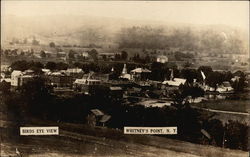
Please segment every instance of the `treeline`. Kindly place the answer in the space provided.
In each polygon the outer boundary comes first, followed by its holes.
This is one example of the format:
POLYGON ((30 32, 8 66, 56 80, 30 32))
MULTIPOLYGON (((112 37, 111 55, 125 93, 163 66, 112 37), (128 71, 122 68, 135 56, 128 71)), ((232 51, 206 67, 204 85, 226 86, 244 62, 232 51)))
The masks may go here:
POLYGON ((139 48, 156 49, 160 49, 179 48, 180 50, 203 51, 211 52, 216 53, 245 53, 244 47, 245 41, 236 33, 229 33, 221 31, 216 31, 212 29, 209 29, 197 31, 188 27, 172 29, 168 28, 164 29, 165 28, 155 28, 144 26, 146 27, 134 27, 127 28, 123 28, 117 36, 117 40, 120 48, 139 48))

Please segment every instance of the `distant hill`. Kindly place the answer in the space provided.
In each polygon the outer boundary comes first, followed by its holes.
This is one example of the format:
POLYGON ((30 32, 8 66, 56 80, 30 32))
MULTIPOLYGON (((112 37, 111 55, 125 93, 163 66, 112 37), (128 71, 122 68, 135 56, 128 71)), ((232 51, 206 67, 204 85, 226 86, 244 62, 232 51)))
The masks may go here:
POLYGON ((198 51, 202 50, 223 52, 232 51, 232 53, 245 53, 249 52, 249 44, 248 42, 249 38, 246 33, 238 29, 220 25, 212 25, 210 26, 175 23, 169 23, 158 21, 150 21, 123 19, 104 17, 95 17, 85 16, 67 15, 49 16, 25 17, 9 15, 2 18, 2 31, 1 35, 3 44, 12 41, 14 37, 18 39, 22 42, 26 37, 30 43, 35 38, 42 44, 46 44, 46 45, 52 41, 60 45, 74 44, 79 45, 86 45, 90 44, 103 45, 109 45, 116 44, 121 47, 134 48, 157 48, 178 47, 184 49, 189 49, 198 51))

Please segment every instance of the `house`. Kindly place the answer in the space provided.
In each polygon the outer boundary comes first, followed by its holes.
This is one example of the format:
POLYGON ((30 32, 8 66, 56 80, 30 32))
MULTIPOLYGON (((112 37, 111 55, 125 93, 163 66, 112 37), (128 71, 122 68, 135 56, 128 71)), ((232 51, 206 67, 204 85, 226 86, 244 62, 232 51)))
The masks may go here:
POLYGON ((87 119, 87 124, 92 127, 99 126, 105 126, 106 122, 108 122, 110 120, 111 116, 103 113, 101 110, 97 109, 93 109, 91 111, 90 109, 90 113, 87 116, 86 121, 87 119))
POLYGON ((234 90, 231 85, 228 81, 225 81, 221 84, 223 85, 218 86, 216 90, 217 92, 222 93, 233 93, 234 91, 234 90))
POLYGON ((26 70, 28 71, 23 72, 16 70, 14 70, 11 74, 11 86, 15 87, 19 87, 26 83, 30 81, 34 78, 34 75, 33 75, 31 70, 26 70))
POLYGON ((163 63, 164 63, 168 62, 168 57, 163 55, 160 55, 156 57, 156 62, 163 63))
POLYGON ((89 52, 85 51, 77 53, 74 53, 74 58, 78 60, 88 60, 90 57, 89 52))
POLYGON ((42 72, 47 75, 47 74, 51 73, 50 69, 42 69, 42 72))
POLYGON ((172 80, 163 81, 162 84, 165 85, 178 87, 182 84, 183 86, 186 82, 186 79, 180 78, 175 78, 172 80))
POLYGON ((8 83, 11 83, 11 79, 9 78, 2 78, 1 77, 0 82, 4 82, 4 81, 8 83))
POLYGON ((122 100, 124 91, 123 90, 121 87, 117 86, 112 86, 110 87, 109 88, 109 94, 110 98, 112 98, 118 100, 122 100))
POLYGON ((76 79, 73 84, 73 88, 75 91, 82 92, 85 94, 90 94, 90 90, 91 90, 93 86, 99 85, 101 84, 101 80, 91 79, 92 78, 88 78, 84 79, 76 79))
POLYGON ((66 59, 66 55, 67 57, 66 52, 58 52, 57 55, 57 57, 65 61, 66 59))
POLYGON ((21 85, 25 84, 30 81, 33 80, 34 76, 35 75, 25 75, 21 76, 21 85))
POLYGON ((106 53, 102 52, 101 54, 100 52, 98 56, 100 60, 101 59, 106 60, 104 59, 108 60, 112 60, 115 59, 115 55, 119 54, 120 55, 122 54, 120 53, 106 53))
POLYGON ((82 69, 80 68, 69 68, 64 72, 67 74, 73 77, 74 78, 82 78, 84 73, 82 69))
POLYGON ((83 52, 79 54, 81 55, 80 56, 87 58, 89 58, 89 53, 87 52, 83 52))
POLYGON ((29 75, 34 74, 34 70, 28 69, 24 71, 23 74, 25 75, 29 75))
POLYGON ((10 71, 11 69, 10 65, 1 65, 1 72, 10 71))
POLYGON ((66 73, 58 72, 53 72, 51 73, 50 73, 46 76, 49 78, 45 80, 47 80, 47 84, 57 88, 67 87, 71 87, 72 83, 72 77, 65 74, 66 73))
POLYGON ((49 58, 53 56, 53 53, 49 51, 44 51, 46 59, 47 58, 49 58))
POLYGON ((21 86, 21 77, 23 74, 21 71, 15 70, 11 73, 11 86, 17 87, 21 86))
POLYGON ((148 79, 149 77, 149 73, 150 75, 151 71, 145 68, 137 68, 135 69, 131 71, 130 70, 131 78, 131 79, 135 81, 139 81, 143 80, 141 81, 145 80, 144 81, 148 79))

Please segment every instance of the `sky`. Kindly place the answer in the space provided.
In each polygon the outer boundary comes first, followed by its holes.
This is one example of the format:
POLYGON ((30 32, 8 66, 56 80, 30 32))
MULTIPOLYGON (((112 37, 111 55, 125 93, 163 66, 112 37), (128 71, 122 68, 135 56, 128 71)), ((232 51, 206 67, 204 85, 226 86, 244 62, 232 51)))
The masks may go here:
POLYGON ((249 31, 249 1, 243 1, 195 1, 63 1, 59 0, 55 1, 22 1, 5 0, 1 2, 1 16, 9 15, 26 16, 60 15, 80 15, 105 17, 122 18, 137 20, 154 20, 166 22, 199 24, 212 25, 226 25, 240 28, 249 31))

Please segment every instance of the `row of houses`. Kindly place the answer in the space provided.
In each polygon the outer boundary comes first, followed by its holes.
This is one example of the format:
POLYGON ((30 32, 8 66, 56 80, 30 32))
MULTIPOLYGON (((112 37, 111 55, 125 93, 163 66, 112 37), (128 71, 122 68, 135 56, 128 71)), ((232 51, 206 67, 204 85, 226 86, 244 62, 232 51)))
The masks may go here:
MULTIPOLYGON (((152 87, 159 90, 164 95, 169 95, 170 91, 174 90, 178 90, 179 86, 184 85, 188 82, 183 78, 175 78, 172 73, 170 79, 162 82, 149 80, 149 76, 151 72, 149 69, 143 68, 136 68, 128 72, 127 68, 125 63, 120 77, 123 81, 117 81, 110 79, 110 76, 114 70, 112 67, 110 74, 91 73, 85 74, 83 70, 79 68, 74 68, 63 70, 53 72, 48 69, 41 69, 45 73, 41 76, 35 75, 33 70, 27 70, 23 72, 15 70, 11 73, 11 78, 4 78, 5 81, 10 82, 11 86, 16 88, 22 86, 22 85, 36 77, 43 77, 46 81, 46 85, 53 87, 55 89, 71 89, 75 91, 87 94, 91 94, 96 93, 93 87, 98 88, 96 87, 105 85, 108 90, 113 91, 117 91, 125 89, 124 87, 129 86, 132 84, 136 84, 133 89, 133 93, 138 86, 141 89, 149 89, 152 87)), ((194 80, 193 84, 196 84, 201 87, 206 91, 210 92, 227 93, 233 93, 234 91, 229 82, 224 82, 216 88, 211 87, 205 84, 198 83, 194 80)), ((206 77, 202 71, 202 75, 205 83, 206 77)), ((232 81, 237 81, 237 78, 233 78, 232 81)))

